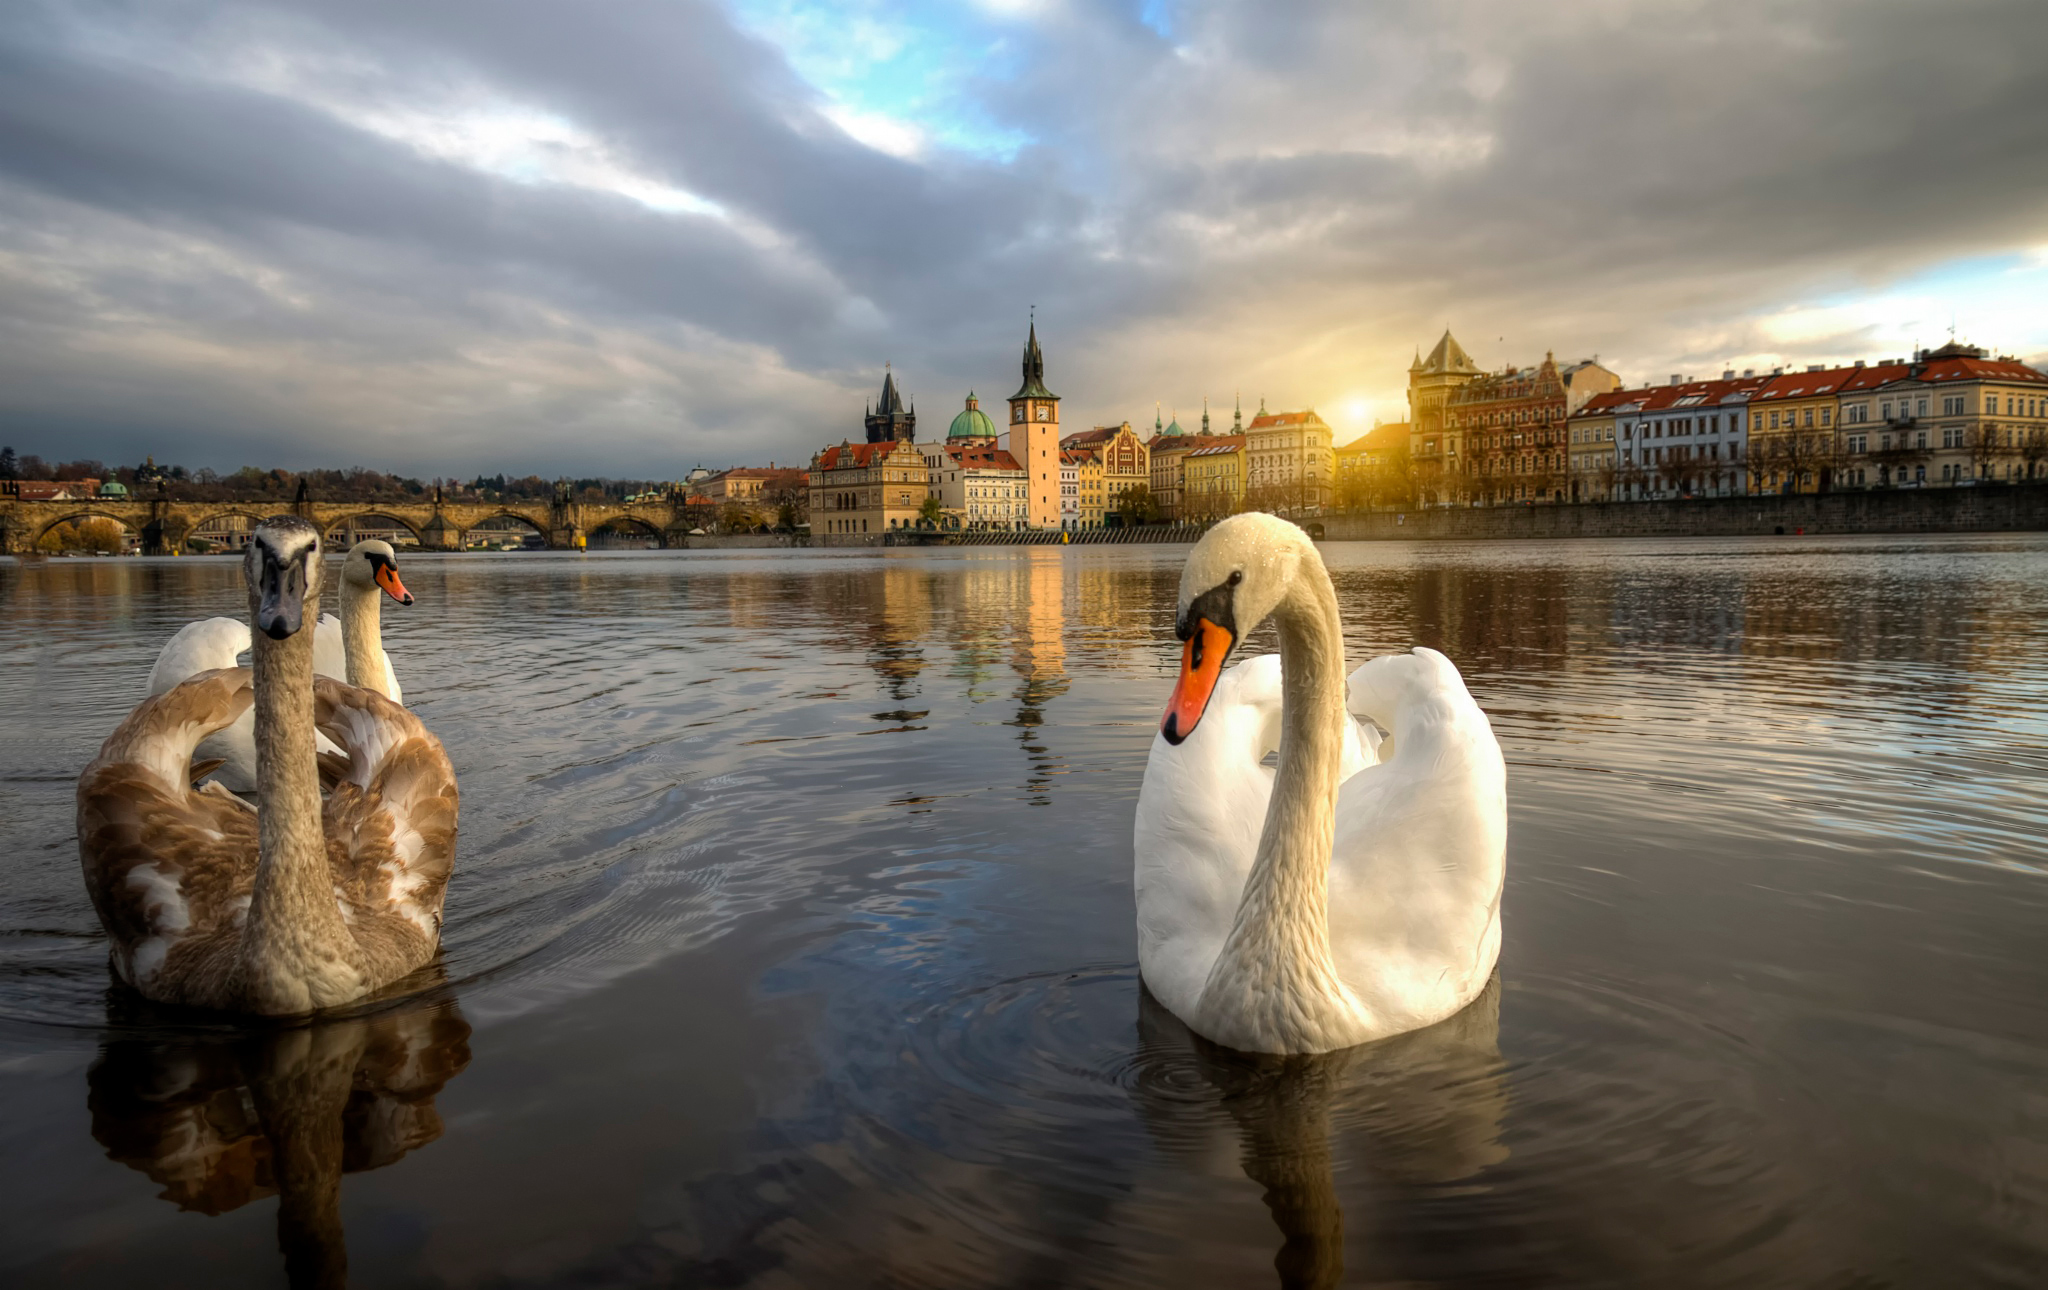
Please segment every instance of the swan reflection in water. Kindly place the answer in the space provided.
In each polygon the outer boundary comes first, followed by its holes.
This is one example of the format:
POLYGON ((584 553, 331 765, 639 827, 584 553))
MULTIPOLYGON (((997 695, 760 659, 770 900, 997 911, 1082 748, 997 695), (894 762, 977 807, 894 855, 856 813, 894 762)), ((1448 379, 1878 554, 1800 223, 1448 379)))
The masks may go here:
POLYGON ((1508 1100, 1498 1046, 1500 982, 1497 972, 1471 1005, 1435 1026, 1328 1054, 1279 1056, 1239 1052, 1204 1041, 1141 987, 1138 1066, 1133 1094, 1150 1137, 1178 1164, 1218 1175, 1237 1169, 1259 1186, 1283 1241, 1274 1262, 1284 1288, 1332 1287, 1344 1280, 1344 1220, 1335 1185, 1340 1141, 1347 1166, 1405 1188, 1441 1186, 1468 1180, 1509 1156, 1499 1138, 1508 1100), (1215 1111, 1220 1106, 1237 1128, 1233 1143, 1215 1111))
MULTIPOLYGON (((110 1158, 146 1174, 178 1208, 216 1216, 272 1195, 278 1196, 278 1238, 292 1286, 336 1287, 347 1284, 347 1254, 340 1212, 341 1175, 380 1168, 439 1138, 444 1129, 433 1099, 468 1064, 470 1027, 451 1002, 414 1003, 401 1009, 302 1024, 115 1038, 87 1074, 93 1135, 110 1158)), ((110 1007, 110 1022, 130 1028, 173 1015, 146 1005, 110 1007)))

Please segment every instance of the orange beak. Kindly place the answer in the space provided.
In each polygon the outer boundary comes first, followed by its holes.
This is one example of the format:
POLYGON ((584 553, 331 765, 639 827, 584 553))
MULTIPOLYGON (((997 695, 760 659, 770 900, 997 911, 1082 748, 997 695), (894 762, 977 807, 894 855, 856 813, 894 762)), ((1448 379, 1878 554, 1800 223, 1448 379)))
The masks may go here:
POLYGON ((390 597, 403 605, 409 606, 414 603, 414 597, 407 591, 399 577, 395 565, 388 563, 379 563, 374 576, 377 583, 390 597))
POLYGON ((1234 640, 1231 631, 1204 618, 1197 618, 1194 632, 1185 643, 1182 669, 1162 720, 1161 733, 1170 745, 1178 745, 1192 732, 1203 716, 1234 640))

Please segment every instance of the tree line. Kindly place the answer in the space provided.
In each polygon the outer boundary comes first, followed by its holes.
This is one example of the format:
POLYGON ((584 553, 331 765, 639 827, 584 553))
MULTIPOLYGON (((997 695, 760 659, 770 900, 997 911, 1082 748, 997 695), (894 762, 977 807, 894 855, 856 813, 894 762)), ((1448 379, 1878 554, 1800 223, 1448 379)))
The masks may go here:
POLYGON ((537 476, 479 475, 470 480, 436 477, 428 480, 385 473, 362 467, 292 471, 245 466, 228 473, 146 461, 139 465, 114 465, 92 458, 52 463, 35 454, 17 454, 12 447, 0 447, 0 480, 118 482, 137 495, 165 495, 176 500, 206 502, 291 502, 303 486, 312 496, 371 501, 418 501, 438 491, 449 500, 502 501, 550 501, 565 487, 573 500, 584 502, 614 501, 671 487, 663 481, 598 477, 558 480, 537 476))

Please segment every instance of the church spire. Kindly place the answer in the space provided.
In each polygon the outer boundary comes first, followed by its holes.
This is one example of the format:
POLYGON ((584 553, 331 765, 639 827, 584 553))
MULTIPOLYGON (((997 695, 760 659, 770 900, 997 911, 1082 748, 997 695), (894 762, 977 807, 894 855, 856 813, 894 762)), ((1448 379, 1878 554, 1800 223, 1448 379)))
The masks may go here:
POLYGON ((1235 403, 1233 417, 1233 434, 1243 434, 1241 396, 1241 391, 1235 394, 1235 403))
POLYGON ((1012 400, 1025 398, 1048 399, 1058 398, 1044 386, 1044 358, 1035 334, 1035 306, 1026 345, 1023 353, 1022 370, 1023 381, 1018 393, 1012 396, 1012 400))
POLYGON ((1201 434, 1206 437, 1211 434, 1211 423, 1207 395, 1203 396, 1203 411, 1201 425, 1201 434))

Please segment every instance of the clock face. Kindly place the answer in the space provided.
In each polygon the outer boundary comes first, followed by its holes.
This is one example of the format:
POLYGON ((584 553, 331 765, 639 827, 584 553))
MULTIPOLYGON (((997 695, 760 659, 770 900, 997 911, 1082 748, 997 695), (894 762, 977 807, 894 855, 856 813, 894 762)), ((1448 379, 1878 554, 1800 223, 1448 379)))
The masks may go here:
POLYGON ((1050 410, 1048 406, 1041 405, 1038 410, 1038 419, 1041 421, 1049 420, 1050 410))
POLYGON ((1025 418, 1025 409, 1023 405, 1018 405, 1013 411, 1013 421, 1018 422, 1022 422, 1025 418))

